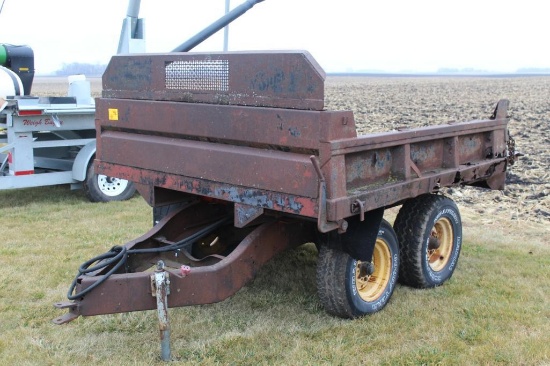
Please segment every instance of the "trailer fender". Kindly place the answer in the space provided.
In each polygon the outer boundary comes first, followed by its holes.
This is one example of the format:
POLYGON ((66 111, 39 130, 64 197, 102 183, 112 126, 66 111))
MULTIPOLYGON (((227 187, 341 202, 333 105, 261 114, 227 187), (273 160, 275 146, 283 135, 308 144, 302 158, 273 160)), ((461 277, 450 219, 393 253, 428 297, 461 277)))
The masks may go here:
POLYGON ((384 206, 370 211, 365 212, 362 220, 357 216, 348 219, 349 224, 347 232, 342 237, 343 250, 349 254, 352 258, 367 262, 371 262, 375 244, 381 223, 382 223, 384 211, 384 206))
POLYGON ((87 170, 89 163, 95 154, 96 150, 96 141, 91 141, 82 148, 78 153, 74 161, 72 169, 72 175, 73 179, 83 182, 86 178, 87 170))
POLYGON ((347 229, 345 233, 340 233, 336 230, 323 234, 319 234, 318 239, 320 246, 327 246, 333 249, 337 249, 346 253, 352 258, 364 262, 371 262, 374 249, 380 226, 382 224, 384 212, 384 206, 370 211, 365 212, 361 215, 352 216, 347 219, 348 223, 347 229))

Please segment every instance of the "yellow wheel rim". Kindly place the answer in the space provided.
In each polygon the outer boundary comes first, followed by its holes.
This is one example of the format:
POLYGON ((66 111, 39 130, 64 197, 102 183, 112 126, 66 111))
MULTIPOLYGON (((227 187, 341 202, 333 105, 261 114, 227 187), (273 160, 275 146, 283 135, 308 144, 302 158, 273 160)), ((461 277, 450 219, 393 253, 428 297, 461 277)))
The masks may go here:
POLYGON ((388 244, 383 239, 377 239, 374 249, 372 263, 374 266, 374 272, 370 275, 365 275, 361 276, 360 271, 360 267, 361 261, 357 261, 355 273, 356 277, 356 286, 359 294, 362 299, 367 302, 371 302, 377 300, 384 292, 390 282, 392 259, 388 244))
POLYGON ((431 231, 430 237, 428 240, 427 257, 430 268, 434 271, 440 271, 444 269, 448 263, 453 247, 453 228, 449 218, 440 218, 435 224, 431 231))

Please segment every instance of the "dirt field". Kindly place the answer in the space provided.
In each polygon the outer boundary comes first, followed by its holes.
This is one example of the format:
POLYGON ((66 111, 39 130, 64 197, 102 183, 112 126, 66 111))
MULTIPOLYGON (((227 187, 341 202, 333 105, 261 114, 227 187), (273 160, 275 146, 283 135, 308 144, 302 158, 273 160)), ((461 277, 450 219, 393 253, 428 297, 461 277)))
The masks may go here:
MULTIPOLYGON (((498 101, 503 98, 510 99, 510 133, 516 141, 516 150, 525 155, 508 171, 507 186, 504 191, 491 191, 473 188, 450 189, 448 193, 460 204, 473 207, 485 222, 503 219, 523 221, 550 222, 550 173, 548 169, 550 162, 550 76, 502 77, 345 77, 328 76, 326 84, 325 104, 327 109, 348 109, 354 112, 359 134, 386 131, 403 126, 423 126, 476 119, 488 118, 492 113, 498 101)), ((65 95, 67 90, 66 79, 37 77, 33 87, 33 95, 65 95)), ((94 77, 91 81, 93 96, 100 96, 101 80, 94 77)))

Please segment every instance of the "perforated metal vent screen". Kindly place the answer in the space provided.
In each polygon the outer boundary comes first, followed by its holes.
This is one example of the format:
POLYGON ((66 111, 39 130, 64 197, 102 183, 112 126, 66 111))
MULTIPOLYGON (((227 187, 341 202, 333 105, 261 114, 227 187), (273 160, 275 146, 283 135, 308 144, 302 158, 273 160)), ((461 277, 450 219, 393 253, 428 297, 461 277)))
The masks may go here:
POLYGON ((189 61, 181 61, 167 62, 165 66, 165 81, 167 89, 202 90, 215 91, 228 91, 229 85, 229 64, 228 60, 193 60, 189 61))

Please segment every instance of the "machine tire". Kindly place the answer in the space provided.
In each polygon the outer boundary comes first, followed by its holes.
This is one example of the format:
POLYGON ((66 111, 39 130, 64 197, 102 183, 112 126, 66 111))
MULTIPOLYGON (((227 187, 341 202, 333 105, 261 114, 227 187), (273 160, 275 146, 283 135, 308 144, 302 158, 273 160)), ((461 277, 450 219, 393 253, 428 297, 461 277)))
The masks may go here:
POLYGON ((394 228, 400 244, 400 268, 399 279, 402 284, 417 288, 429 288, 441 285, 451 277, 456 267, 462 244, 462 225, 459 211, 454 201, 447 197, 433 194, 425 194, 409 200, 403 204, 394 223, 394 228))
POLYGON ((397 281, 399 266, 398 242, 392 227, 387 221, 382 220, 378 233, 373 256, 374 274, 361 276, 359 266, 361 262, 351 257, 344 251, 325 245, 321 245, 317 268, 317 287, 320 300, 327 312, 333 315, 344 318, 356 318, 379 311, 387 304, 394 290, 397 281))
POLYGON ((96 174, 92 158, 88 168, 86 178, 83 183, 83 188, 88 199, 92 202, 100 202, 121 201, 129 199, 133 197, 136 191, 134 184, 132 182, 122 179, 110 177, 104 175, 96 174))
POLYGON ((172 212, 176 210, 178 210, 185 206, 189 204, 189 202, 185 201, 181 201, 183 202, 174 203, 166 205, 153 207, 153 226, 154 226, 160 222, 163 218, 172 212))

